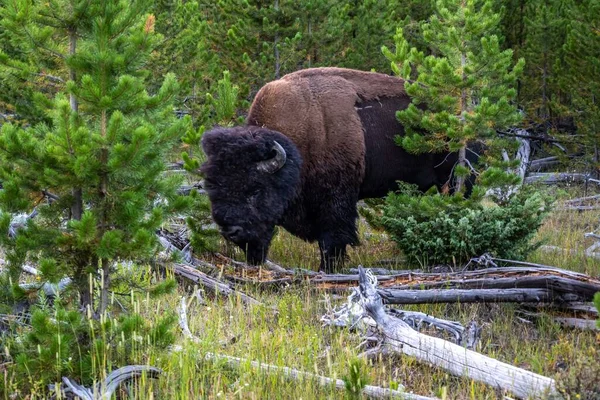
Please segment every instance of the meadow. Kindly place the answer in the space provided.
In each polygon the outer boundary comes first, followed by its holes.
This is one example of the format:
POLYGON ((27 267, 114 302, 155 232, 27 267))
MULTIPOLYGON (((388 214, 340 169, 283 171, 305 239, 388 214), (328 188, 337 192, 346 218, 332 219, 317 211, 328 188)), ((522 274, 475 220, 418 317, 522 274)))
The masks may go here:
MULTIPOLYGON (((331 387, 323 387, 310 380, 297 382, 278 374, 260 373, 247 362, 234 369, 225 362, 205 359, 207 353, 225 354, 279 366, 285 366, 337 379, 349 376, 351 367, 355 367, 369 384, 389 388, 403 388, 408 392, 447 399, 503 399, 503 393, 469 379, 452 376, 442 370, 424 365, 407 356, 388 356, 367 360, 358 359, 361 333, 322 325, 320 318, 330 307, 339 305, 346 299, 303 285, 264 290, 249 285, 240 289, 261 301, 265 306, 248 306, 234 298, 214 298, 207 294, 199 301, 192 288, 179 287, 176 292, 156 300, 132 294, 121 306, 140 311, 151 321, 168 314, 176 314, 182 296, 186 296, 190 330, 201 340, 197 343, 187 340, 178 332, 175 346, 163 351, 147 351, 146 338, 139 338, 139 346, 123 346, 113 343, 124 356, 164 370, 158 380, 140 379, 123 398, 148 399, 182 399, 201 398, 248 399, 285 398, 295 399, 352 398, 348 392, 331 387)), ((465 324, 474 319, 483 329, 477 351, 500 360, 555 379, 570 399, 600 399, 599 333, 566 328, 553 321, 551 311, 540 309, 542 315, 532 319, 521 306, 514 304, 437 304, 404 307, 465 324)), ((594 211, 580 212, 555 210, 546 221, 536 238, 547 244, 566 248, 565 252, 538 250, 529 256, 530 261, 600 276, 600 260, 579 255, 593 242, 582 235, 597 228, 600 214, 594 211)), ((401 255, 381 232, 374 232, 361 222, 362 245, 350 251, 350 264, 369 266, 380 260, 394 260, 393 269, 405 269, 401 255)), ((271 258, 283 266, 318 269, 319 256, 316 245, 306 244, 280 229, 274 240, 271 258)), ((122 365, 118 358, 105 360, 97 367, 109 371, 122 365)), ((140 280, 156 278, 149 268, 138 271, 140 280)), ((236 250, 223 243, 222 252, 239 257, 236 250)), ((27 399, 44 398, 44 390, 40 386, 39 393, 31 392, 27 399)), ((4 386, 18 388, 18 381, 4 386)))

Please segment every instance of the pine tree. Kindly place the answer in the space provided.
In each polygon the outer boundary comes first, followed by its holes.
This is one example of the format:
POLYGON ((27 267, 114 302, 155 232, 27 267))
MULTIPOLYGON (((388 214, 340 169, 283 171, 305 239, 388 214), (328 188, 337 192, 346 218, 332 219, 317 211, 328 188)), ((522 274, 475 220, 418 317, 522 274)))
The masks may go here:
POLYGON ((176 194, 181 178, 163 175, 164 162, 185 128, 183 120, 176 120, 173 111, 173 100, 179 86, 173 74, 167 74, 161 87, 152 95, 145 88, 146 71, 143 66, 160 39, 154 32, 154 16, 148 13, 151 2, 146 0, 92 2, 73 0, 54 0, 43 4, 26 0, 20 0, 3 9, 3 17, 7 19, 14 34, 19 35, 43 56, 52 58, 65 73, 62 78, 66 83, 55 97, 48 97, 40 92, 36 97, 52 123, 23 128, 10 124, 3 125, 0 135, 0 176, 4 189, 0 193, 0 204, 3 233, 2 243, 15 279, 22 264, 27 261, 38 263, 43 280, 55 281, 66 275, 71 277, 77 289, 82 307, 95 315, 103 315, 109 305, 109 293, 114 262, 123 259, 142 261, 150 259, 157 250, 156 230, 167 216, 189 206, 190 200, 176 194), (11 240, 6 234, 12 213, 31 211, 36 205, 38 213, 11 240), (50 204, 38 204, 48 193, 52 194, 50 204), (99 288, 99 300, 94 299, 95 288, 99 288))
POLYGON ((479 174, 479 182, 488 184, 513 184, 516 178, 502 171, 502 162, 487 158, 490 168, 478 172, 466 159, 467 145, 473 141, 484 141, 489 149, 488 153, 508 147, 507 141, 498 138, 496 131, 519 122, 520 116, 513 102, 516 95, 515 87, 516 78, 523 69, 524 61, 520 60, 513 67, 512 50, 500 50, 500 39, 496 33, 501 15, 492 11, 492 2, 488 0, 441 0, 436 3, 436 13, 421 25, 423 37, 433 53, 427 56, 414 47, 409 47, 402 28, 398 29, 395 38, 396 48, 394 54, 385 46, 381 47, 395 73, 406 80, 406 90, 413 100, 411 105, 405 110, 398 112, 397 116, 406 128, 406 135, 396 142, 412 153, 432 151, 458 151, 459 159, 454 171, 456 178, 456 192, 463 192, 465 178, 472 173, 479 174))

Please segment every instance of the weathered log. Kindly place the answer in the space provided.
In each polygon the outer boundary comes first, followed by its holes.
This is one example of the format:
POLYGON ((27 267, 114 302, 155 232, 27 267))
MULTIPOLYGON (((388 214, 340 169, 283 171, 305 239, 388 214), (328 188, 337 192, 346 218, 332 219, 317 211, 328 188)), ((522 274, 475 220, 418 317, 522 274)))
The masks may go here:
POLYGON ((556 322, 565 327, 567 327, 585 330, 600 330, 597 324, 596 320, 583 319, 579 318, 559 317, 552 317, 556 322))
POLYGON ((441 289, 419 290, 408 290, 389 288, 377 289, 385 304, 423 304, 446 303, 487 303, 516 302, 520 303, 527 302, 551 302, 556 300, 550 290, 544 289, 441 289))
POLYGON ((189 195, 191 191, 195 189, 196 190, 201 194, 206 194, 206 192, 204 189, 204 181, 199 181, 192 185, 183 185, 178 188, 177 193, 180 195, 189 195))
MULTIPOLYGON (((202 286, 206 288, 216 295, 233 296, 237 296, 248 305, 262 305, 262 303, 240 291, 237 290, 230 285, 220 281, 200 271, 190 264, 196 262, 203 267, 207 267, 217 271, 217 267, 206 262, 195 259, 192 255, 183 253, 186 259, 189 263, 184 262, 176 263, 165 262, 164 267, 172 271, 177 276, 202 286)), ((165 237, 157 234, 160 242, 165 249, 166 254, 173 253, 178 254, 182 254, 182 252, 165 237)))
POLYGON ((543 159, 538 159, 530 161, 529 168, 531 170, 539 171, 541 169, 548 166, 555 165, 559 163, 559 157, 555 156, 550 156, 552 157, 541 158, 543 159))
POLYGON ((590 196, 572 199, 564 201, 565 204, 570 204, 581 203, 592 200, 600 200, 600 195, 592 195, 594 196, 590 196))
POLYGON ((540 250, 546 252, 560 252, 569 254, 575 256, 583 256, 592 258, 596 258, 600 259, 600 254, 596 253, 595 251, 599 244, 598 243, 591 246, 582 254, 581 252, 574 249, 568 249, 556 246, 550 245, 546 245, 540 246, 540 250))
MULTIPOLYGON (((433 327, 439 330, 450 334, 455 343, 468 347, 473 349, 479 339, 480 330, 474 320, 470 323, 468 328, 455 321, 451 321, 438 318, 419 312, 402 310, 394 308, 386 308, 386 311, 405 322, 412 328, 418 331, 425 326, 433 327)), ((333 309, 329 306, 329 311, 321 317, 321 321, 327 326, 333 326, 353 328, 358 328, 369 331, 369 327, 375 327, 376 323, 372 319, 364 317, 364 309, 358 305, 359 294, 357 292, 356 288, 353 288, 345 303, 339 309, 333 309)), ((368 355, 371 349, 362 355, 368 355)), ((368 274, 372 275, 370 269, 368 274)))
MULTIPOLYGON (((204 359, 225 362, 232 367, 238 368, 249 363, 254 369, 263 371, 269 374, 280 374, 292 380, 317 382, 320 386, 334 386, 339 389, 345 390, 345 384, 343 380, 339 379, 334 379, 298 370, 293 368, 277 366, 256 361, 251 361, 242 358, 207 352, 204 359)), ((435 400, 435 398, 426 397, 391 389, 368 385, 363 388, 363 393, 371 397, 384 399, 397 398, 409 400, 435 400)), ((200 339, 192 334, 189 328, 187 316, 187 308, 185 299, 183 296, 178 309, 179 319, 179 325, 185 337, 195 343, 199 343, 200 339)))
POLYGON ((585 206, 581 205, 572 205, 574 206, 569 206, 557 207, 556 210, 561 211, 589 211, 598 210, 600 209, 600 205, 589 205, 585 206))
MULTIPOLYGON (((67 377, 61 378, 66 388, 60 387, 56 388, 56 385, 50 385, 50 390, 56 393, 58 391, 62 392, 59 398, 65 398, 66 394, 71 393, 83 400, 88 400, 111 399, 117 388, 123 383, 141 376, 146 372, 150 378, 157 379, 162 370, 157 368, 145 365, 131 365, 112 371, 103 381, 91 388, 84 387, 67 377)), ((57 393, 54 398, 58 397, 57 393)))
POLYGON ((180 263, 175 263, 170 265, 166 265, 166 268, 170 268, 174 272, 176 276, 180 277, 200 285, 208 289, 213 293, 217 295, 230 296, 234 297, 238 296, 244 303, 251 305, 262 305, 261 302, 253 298, 223 282, 217 280, 191 266, 180 263))
POLYGON ((374 320, 381 331, 382 345, 393 351, 416 357, 420 361, 442 368, 454 375, 466 377, 484 383, 501 390, 508 391, 521 398, 548 398, 545 396, 557 394, 555 380, 514 366, 507 364, 444 340, 419 333, 414 330, 400 319, 392 317, 385 311, 382 299, 377 290, 377 278, 361 269, 359 286, 360 304, 370 318, 374 320))
POLYGON ((566 182, 574 183, 575 182, 586 182, 589 178, 589 174, 581 173, 566 173, 554 172, 552 173, 535 173, 530 175, 526 177, 524 182, 528 184, 531 183, 537 183, 552 184, 566 182))
MULTIPOLYGON (((407 290, 414 289, 544 289, 549 290, 556 301, 590 301, 595 293, 600 290, 600 280, 579 273, 546 266, 534 265, 528 262, 526 267, 502 267, 450 273, 427 273, 406 271, 395 274, 378 276, 381 288, 391 288, 407 290)), ((358 283, 358 275, 318 275, 308 280, 317 287, 328 289, 346 289, 358 283)))

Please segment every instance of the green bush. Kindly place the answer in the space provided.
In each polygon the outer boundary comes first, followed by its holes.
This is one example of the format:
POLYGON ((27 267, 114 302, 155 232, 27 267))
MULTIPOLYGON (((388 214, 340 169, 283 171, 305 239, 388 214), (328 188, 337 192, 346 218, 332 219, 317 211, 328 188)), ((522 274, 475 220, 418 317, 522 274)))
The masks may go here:
POLYGON ((402 184, 399 191, 388 195, 382 208, 383 214, 380 218, 380 222, 407 257, 409 262, 429 265, 437 263, 458 264, 487 252, 497 257, 516 259, 522 258, 539 245, 530 243, 550 209, 551 201, 550 197, 533 189, 525 187, 502 203, 483 200, 483 190, 476 187, 468 200, 461 195, 446 195, 429 192, 423 195, 417 191, 416 187, 402 184))

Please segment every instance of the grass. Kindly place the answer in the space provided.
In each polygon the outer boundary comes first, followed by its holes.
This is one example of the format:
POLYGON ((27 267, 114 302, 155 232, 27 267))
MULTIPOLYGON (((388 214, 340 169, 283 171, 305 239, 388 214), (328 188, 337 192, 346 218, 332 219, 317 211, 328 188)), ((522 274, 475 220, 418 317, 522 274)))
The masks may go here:
MULTIPOLYGON (((356 348, 361 341, 360 334, 337 328, 323 327, 319 319, 324 314, 329 303, 340 304, 326 293, 303 286, 294 286, 272 292, 257 291, 250 287, 242 289, 264 302, 266 306, 245 307, 239 300, 226 298, 208 299, 205 306, 191 300, 188 312, 191 331, 202 340, 199 344, 187 342, 178 332, 177 344, 183 347, 178 351, 146 351, 143 346, 135 347, 130 355, 138 362, 157 366, 165 371, 157 381, 141 379, 128 398, 143 399, 188 399, 193 398, 254 399, 277 398, 309 399, 340 398, 346 394, 334 388, 319 386, 313 382, 295 382, 278 375, 266 375, 246 365, 234 369, 222 362, 204 360, 206 352, 225 354, 338 378, 349 375, 351 361, 359 352, 356 348)), ((562 328, 546 316, 529 322, 521 318, 518 306, 511 304, 436 304, 405 307, 466 324, 473 319, 484 329, 478 351, 495 358, 544 375, 556 378, 560 385, 568 385, 572 398, 600 398, 600 394, 584 394, 582 386, 598 384, 600 334, 562 328)), ((415 393, 452 399, 492 399, 503 398, 498 391, 468 379, 451 376, 442 370, 426 366, 407 356, 394 356, 370 361, 364 371, 370 384, 394 388, 398 384, 415 393)), ((581 252, 591 243, 583 238, 583 233, 597 228, 600 213, 556 212, 545 222, 537 237, 549 244, 581 252)), ((274 239, 271 254, 273 260, 284 265, 316 269, 319 262, 318 246, 304 243, 281 230, 274 239)), ((349 254, 351 265, 363 264, 367 266, 380 259, 395 259, 397 268, 407 268, 402 263, 400 254, 384 236, 370 232, 365 225, 361 225, 362 246, 352 249, 349 254)), ((530 256, 531 261, 584 272, 596 276, 600 275, 600 261, 561 252, 547 252, 539 250, 530 256)), ((125 307, 135 307, 151 321, 170 313, 174 313, 185 290, 179 287, 178 292, 162 297, 160 301, 145 297, 133 297, 125 307)), ((28 395, 28 399, 44 399, 43 387, 28 395)), ((19 382, 14 378, 9 387, 18 387, 19 382)), ((9 393, 1 393, 4 398, 9 398, 9 393)))

